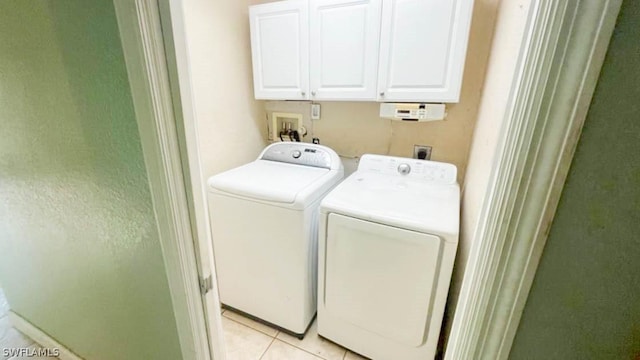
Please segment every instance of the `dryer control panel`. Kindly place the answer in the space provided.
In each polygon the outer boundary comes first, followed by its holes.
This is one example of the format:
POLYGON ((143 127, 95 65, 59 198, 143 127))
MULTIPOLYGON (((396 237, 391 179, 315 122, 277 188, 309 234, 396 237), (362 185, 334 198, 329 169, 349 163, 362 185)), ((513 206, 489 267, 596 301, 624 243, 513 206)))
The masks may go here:
POLYGON ((425 181, 433 183, 446 184, 455 184, 457 177, 457 170, 456 165, 434 161, 388 156, 365 154, 359 162, 358 171, 364 171, 382 174, 383 175, 403 177, 419 181, 425 181))
POLYGON ((281 143, 275 143, 267 147, 263 152, 258 159, 282 162, 305 166, 309 166, 330 169, 337 169, 341 167, 341 163, 337 154, 331 149, 321 145, 304 143, 283 142, 281 143))

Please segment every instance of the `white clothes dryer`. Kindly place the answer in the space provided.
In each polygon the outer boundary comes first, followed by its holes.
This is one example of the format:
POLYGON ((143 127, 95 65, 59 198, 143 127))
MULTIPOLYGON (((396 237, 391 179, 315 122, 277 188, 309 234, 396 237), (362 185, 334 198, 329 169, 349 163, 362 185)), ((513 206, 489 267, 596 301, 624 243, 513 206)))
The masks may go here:
POLYGON ((319 233, 319 252, 318 331, 320 335, 374 360, 419 360, 432 359, 435 355, 458 242, 460 203, 460 190, 456 181, 457 171, 454 165, 430 161, 373 155, 363 155, 357 170, 326 196, 321 203, 319 233))
POLYGON ((256 161, 214 176, 208 180, 209 194, 208 198, 214 254, 220 298, 223 305, 234 309, 300 337, 304 335, 316 313, 317 265, 317 225, 320 200, 343 178, 343 167, 337 154, 328 147, 312 144, 287 142, 272 144, 265 148, 256 161))

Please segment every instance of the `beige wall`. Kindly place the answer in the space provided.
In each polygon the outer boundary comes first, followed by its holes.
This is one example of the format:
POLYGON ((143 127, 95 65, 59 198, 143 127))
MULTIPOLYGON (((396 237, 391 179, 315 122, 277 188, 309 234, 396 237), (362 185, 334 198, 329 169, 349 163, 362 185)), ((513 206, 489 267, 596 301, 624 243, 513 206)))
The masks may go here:
POLYGON ((238 1, 219 1, 195 0, 184 2, 185 28, 192 81, 192 89, 199 139, 202 173, 205 180, 215 174, 253 160, 266 145, 266 128, 262 102, 254 100, 252 83, 251 58, 248 13, 248 6, 261 1, 242 0, 238 1))
MULTIPOLYGON (((490 50, 498 0, 476 0, 474 10, 460 103, 447 105, 448 116, 446 120, 426 123, 411 123, 394 121, 379 118, 379 103, 369 102, 321 102, 322 112, 321 119, 309 124, 315 136, 320 138, 322 144, 332 147, 341 155, 348 157, 360 156, 365 153, 376 153, 412 157, 414 144, 428 145, 433 147, 432 160, 445 161, 457 165, 459 174, 458 178, 460 182, 464 179, 469 149, 474 128, 490 50)), ((266 102, 266 111, 298 111, 309 114, 309 102, 266 102)), ((311 136, 307 136, 304 141, 311 141, 311 136)))

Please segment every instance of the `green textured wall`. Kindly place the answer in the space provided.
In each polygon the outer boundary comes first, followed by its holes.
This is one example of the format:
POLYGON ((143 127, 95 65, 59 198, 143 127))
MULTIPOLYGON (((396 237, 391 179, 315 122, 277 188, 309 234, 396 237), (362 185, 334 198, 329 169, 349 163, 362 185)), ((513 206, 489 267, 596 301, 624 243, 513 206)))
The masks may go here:
POLYGON ((640 1, 625 0, 615 30, 583 131, 541 261, 523 315, 510 356, 511 359, 579 360, 598 359, 640 359, 640 1))
POLYGON ((0 281, 13 310, 86 359, 180 359, 180 349, 139 139, 113 5, 110 0, 1 0, 0 10, 0 281))

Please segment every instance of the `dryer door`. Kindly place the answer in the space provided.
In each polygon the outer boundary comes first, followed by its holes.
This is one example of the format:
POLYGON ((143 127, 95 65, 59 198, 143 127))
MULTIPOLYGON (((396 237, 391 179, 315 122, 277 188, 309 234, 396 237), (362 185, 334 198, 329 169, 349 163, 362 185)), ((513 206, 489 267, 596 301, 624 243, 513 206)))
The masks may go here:
POLYGON ((430 317, 442 249, 442 240, 436 236, 407 230, 331 213, 328 218, 325 263, 324 299, 326 311, 354 325, 392 340, 411 346, 419 346, 426 341, 425 336, 430 317))

